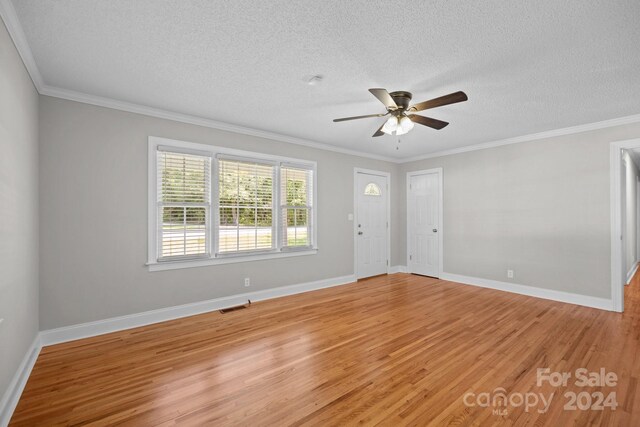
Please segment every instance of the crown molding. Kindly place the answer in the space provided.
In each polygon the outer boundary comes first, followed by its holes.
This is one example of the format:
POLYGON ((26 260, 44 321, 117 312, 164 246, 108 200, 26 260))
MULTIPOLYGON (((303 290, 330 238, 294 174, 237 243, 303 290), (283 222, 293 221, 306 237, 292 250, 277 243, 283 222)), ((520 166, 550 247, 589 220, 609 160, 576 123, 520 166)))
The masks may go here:
POLYGON ((189 115, 118 100, 51 86, 44 83, 11 0, 0 0, 0 14, 32 80, 38 92, 43 95, 124 111, 241 134, 304 146, 316 149, 399 164, 479 150, 567 135, 611 127, 640 122, 640 114, 558 129, 477 144, 410 157, 398 158, 353 150, 311 140, 291 136, 232 124, 196 116, 189 115))
POLYGON ((38 92, 43 88, 43 80, 36 63, 29 45, 28 44, 23 30, 14 7, 11 0, 0 0, 0 18, 3 20, 9 34, 38 92))
POLYGON ((640 114, 552 130, 466 146, 452 149, 439 151, 422 155, 403 158, 396 158, 352 150, 310 140, 290 136, 283 134, 255 129, 199 117, 112 99, 54 87, 42 84, 39 94, 103 107, 190 124, 236 133, 304 146, 321 150, 384 161, 399 164, 456 154, 539 140, 601 129, 640 122, 640 114))
POLYGON ((117 100, 50 86, 44 84, 38 92, 43 95, 114 109, 174 121, 257 137, 304 146, 316 149, 389 162, 398 163, 400 159, 338 147, 331 145, 278 133, 251 128, 199 117, 117 100))
POLYGON ((466 146, 452 149, 439 151, 418 156, 402 158, 397 161, 399 163, 407 163, 432 158, 486 149, 525 142, 529 142, 538 140, 596 130, 628 124, 636 123, 640 123, 640 114, 623 117, 569 127, 557 129, 531 134, 466 146))
POLYGON ((256 129, 170 111, 88 94, 46 85, 42 85, 39 92, 43 95, 139 114, 241 134, 304 146, 321 150, 384 161, 397 164, 407 163, 427 159, 498 147, 508 145, 539 140, 640 122, 640 114, 633 115, 580 125, 546 131, 499 140, 470 145, 452 149, 439 151, 422 155, 403 158, 397 158, 352 150, 310 140, 290 136, 283 134, 256 129))

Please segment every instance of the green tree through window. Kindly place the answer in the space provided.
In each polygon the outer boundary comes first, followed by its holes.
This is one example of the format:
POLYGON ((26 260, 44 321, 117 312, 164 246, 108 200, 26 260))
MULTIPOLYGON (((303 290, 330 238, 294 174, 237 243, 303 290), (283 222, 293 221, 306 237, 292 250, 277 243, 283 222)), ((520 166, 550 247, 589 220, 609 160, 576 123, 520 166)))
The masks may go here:
POLYGON ((272 227, 273 223, 273 166, 266 164, 228 160, 221 160, 219 162, 219 252, 228 252, 250 250, 269 249, 273 247, 272 227))

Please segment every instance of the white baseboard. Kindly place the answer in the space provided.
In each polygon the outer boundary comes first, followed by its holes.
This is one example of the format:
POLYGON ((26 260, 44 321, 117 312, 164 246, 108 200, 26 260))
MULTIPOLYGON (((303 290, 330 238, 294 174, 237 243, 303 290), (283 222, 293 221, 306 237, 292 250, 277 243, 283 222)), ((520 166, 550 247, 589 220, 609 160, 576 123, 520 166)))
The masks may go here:
POLYGON ((540 298, 584 306, 610 311, 614 311, 611 299, 607 299, 553 290, 523 285, 486 279, 442 272, 440 279, 455 282, 487 288, 514 293, 540 298))
POLYGON ((45 346, 104 334, 133 328, 217 310, 232 306, 246 303, 248 299, 255 301, 259 301, 316 290, 351 283, 356 281, 354 274, 334 278, 240 294, 203 301, 144 312, 70 326, 47 330, 41 332, 41 344, 45 346))
POLYGON ((389 268, 389 272, 388 274, 402 273, 406 273, 407 269, 407 266, 401 265, 395 265, 397 266, 392 266, 389 268))
POLYGON ((629 285, 638 268, 639 265, 637 261, 632 268, 627 274, 626 282, 624 283, 627 285, 629 285))
POLYGON ((27 351, 14 376, 0 402, 0 426, 5 427, 7 426, 16 407, 41 349, 41 345, 40 334, 38 333, 33 342, 27 351))

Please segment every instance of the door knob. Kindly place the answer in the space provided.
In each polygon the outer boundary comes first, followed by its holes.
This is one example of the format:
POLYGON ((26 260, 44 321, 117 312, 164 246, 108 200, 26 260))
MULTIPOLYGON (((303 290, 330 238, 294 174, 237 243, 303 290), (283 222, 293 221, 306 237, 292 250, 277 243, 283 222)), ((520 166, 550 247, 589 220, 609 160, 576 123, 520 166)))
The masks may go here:
POLYGON ((437 229, 434 229, 432 230, 434 233, 438 231, 437 229))
POLYGON ((358 235, 362 235, 363 233, 364 232, 360 231, 359 230, 358 235))

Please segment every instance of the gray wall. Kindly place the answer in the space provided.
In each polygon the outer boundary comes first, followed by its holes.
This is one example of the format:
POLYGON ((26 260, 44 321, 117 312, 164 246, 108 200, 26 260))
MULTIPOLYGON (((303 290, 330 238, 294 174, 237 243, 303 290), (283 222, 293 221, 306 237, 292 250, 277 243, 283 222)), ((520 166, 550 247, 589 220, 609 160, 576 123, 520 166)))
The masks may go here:
POLYGON ((446 272, 606 298, 610 298, 609 143, 640 136, 640 123, 418 161, 399 165, 139 115, 44 96, 40 98, 41 200, 40 327, 47 329, 245 292, 243 277, 252 277, 251 291, 345 275, 353 273, 352 223, 346 217, 353 209, 353 166, 392 172, 392 265, 406 265, 406 172, 441 166, 444 170, 444 268, 446 272), (147 135, 158 136, 314 160, 318 162, 319 190, 319 254, 312 256, 149 273, 144 266, 147 248, 147 135), (515 279, 507 280, 506 269, 514 269, 515 279))
MULTIPOLYGON (((392 172, 392 185, 396 186, 398 165, 389 163, 191 125, 43 96, 40 98, 41 200, 40 326, 42 330, 245 292, 353 274, 353 222, 347 220, 347 214, 353 211, 353 168, 358 167, 392 172), (318 255, 157 272, 150 273, 144 265, 147 252, 147 137, 151 135, 318 161, 318 255), (243 286, 243 277, 250 277, 252 286, 248 289, 243 286)), ((392 254, 400 254, 401 234, 395 232, 400 226, 395 210, 391 219, 392 234, 397 237, 392 242, 392 254)), ((403 259, 392 256, 391 265, 404 263, 403 259)), ((392 196, 392 206, 397 205, 399 195, 396 191, 392 196)))
MULTIPOLYGON (((408 172, 442 166, 444 177, 444 272, 606 298, 610 298, 610 207, 609 146, 611 142, 640 136, 640 124, 635 124, 423 160, 400 165, 400 180, 408 172), (514 279, 507 279, 506 269, 515 269, 514 279)), ((402 233, 406 228, 405 213, 400 213, 402 233)), ((401 192, 401 205, 406 211, 406 194, 401 192)), ((406 247, 401 255, 406 260, 406 247)))
POLYGON ((3 23, 0 19, 0 273, 0 317, 5 319, 0 325, 0 396, 4 395, 10 382, 38 331, 38 122, 38 95, 3 23))
POLYGON ((624 188, 625 196, 623 201, 624 205, 623 214, 623 222, 625 241, 625 273, 630 273, 633 269, 638 261, 637 252, 637 222, 638 196, 637 191, 639 171, 637 167, 629 153, 625 151, 623 158, 625 169, 625 177, 624 188))

